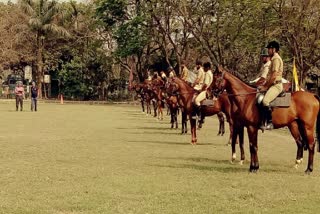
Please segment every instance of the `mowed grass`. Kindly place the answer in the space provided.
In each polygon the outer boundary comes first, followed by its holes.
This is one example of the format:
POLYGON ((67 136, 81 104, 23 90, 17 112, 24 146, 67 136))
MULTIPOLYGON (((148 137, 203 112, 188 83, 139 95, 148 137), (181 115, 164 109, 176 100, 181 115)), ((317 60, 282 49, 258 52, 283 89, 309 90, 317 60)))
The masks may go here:
MULTIPOLYGON (((40 104, 38 113, 30 112, 28 104, 23 112, 14 112, 14 104, 0 103, 1 120, 0 143, 0 213, 52 213, 56 214, 135 213, 318 213, 320 208, 320 161, 318 152, 315 157, 315 172, 309 176, 305 175, 307 155, 305 151, 305 161, 298 170, 294 168, 296 146, 287 130, 272 131, 259 135, 259 147, 260 171, 255 174, 248 173, 249 161, 242 166, 230 163, 231 147, 226 145, 229 131, 222 137, 217 135, 218 122, 216 117, 207 118, 204 128, 198 132, 198 146, 189 145, 190 135, 180 135, 180 130, 170 130, 168 115, 163 122, 141 114, 139 106, 113 105, 100 106, 86 105, 76 105, 40 104)), ((247 161, 250 160, 247 139, 245 143, 247 161)))

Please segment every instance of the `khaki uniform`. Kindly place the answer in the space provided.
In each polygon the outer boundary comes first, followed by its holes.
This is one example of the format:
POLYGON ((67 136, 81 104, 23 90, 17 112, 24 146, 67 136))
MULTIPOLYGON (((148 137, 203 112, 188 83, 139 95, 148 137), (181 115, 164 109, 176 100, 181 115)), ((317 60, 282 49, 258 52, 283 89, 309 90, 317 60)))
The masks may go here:
POLYGON ((180 77, 182 80, 187 81, 189 75, 189 71, 185 66, 182 70, 180 77))
POLYGON ((269 61, 264 64, 263 65, 261 68, 259 75, 260 79, 262 77, 266 79, 267 79, 267 76, 269 72, 271 64, 271 61, 269 61))
POLYGON ((213 74, 211 70, 208 70, 205 74, 204 84, 207 86, 205 90, 200 93, 196 98, 195 100, 195 104, 199 106, 201 105, 201 101, 205 100, 206 98, 206 94, 207 90, 210 86, 212 84, 213 78, 213 74))
POLYGON ((269 106, 270 102, 274 100, 283 90, 283 86, 281 80, 282 80, 283 68, 283 62, 281 58, 278 53, 275 53, 271 60, 271 64, 269 72, 267 76, 267 81, 266 79, 267 84, 269 83, 271 79, 275 77, 275 79, 272 84, 269 88, 262 102, 264 106, 269 106))
POLYGON ((198 74, 197 72, 197 77, 196 82, 197 82, 195 86, 194 87, 195 90, 200 91, 202 88, 205 76, 205 75, 204 71, 202 67, 201 67, 197 70, 198 74))

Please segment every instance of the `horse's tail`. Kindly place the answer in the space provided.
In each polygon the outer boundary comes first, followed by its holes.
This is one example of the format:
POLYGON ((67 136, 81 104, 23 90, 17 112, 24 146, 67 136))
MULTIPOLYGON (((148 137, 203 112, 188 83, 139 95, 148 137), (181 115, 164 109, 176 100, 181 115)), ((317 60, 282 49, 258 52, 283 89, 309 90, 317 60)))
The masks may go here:
MULTIPOLYGON (((319 112, 320 108, 318 111, 316 126, 316 131, 318 146, 318 150, 316 151, 320 152, 320 110, 319 112)), ((315 96, 317 99, 319 103, 320 106, 320 100, 319 96, 315 95, 315 96)))

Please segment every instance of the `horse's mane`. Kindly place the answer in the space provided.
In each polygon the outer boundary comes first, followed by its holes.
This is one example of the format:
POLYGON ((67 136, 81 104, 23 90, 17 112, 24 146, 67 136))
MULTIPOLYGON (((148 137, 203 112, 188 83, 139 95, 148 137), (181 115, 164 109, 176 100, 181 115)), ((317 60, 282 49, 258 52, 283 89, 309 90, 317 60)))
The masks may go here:
POLYGON ((223 68, 224 70, 233 75, 243 82, 247 84, 248 84, 248 82, 246 78, 246 76, 235 70, 230 70, 226 68, 223 68))
POLYGON ((244 75, 237 71, 231 70, 224 68, 222 69, 235 77, 245 84, 246 86, 252 89, 257 89, 251 85, 246 79, 244 75))
POLYGON ((177 77, 173 77, 172 80, 178 83, 178 82, 186 86, 187 90, 193 90, 191 91, 195 90, 185 81, 177 77))

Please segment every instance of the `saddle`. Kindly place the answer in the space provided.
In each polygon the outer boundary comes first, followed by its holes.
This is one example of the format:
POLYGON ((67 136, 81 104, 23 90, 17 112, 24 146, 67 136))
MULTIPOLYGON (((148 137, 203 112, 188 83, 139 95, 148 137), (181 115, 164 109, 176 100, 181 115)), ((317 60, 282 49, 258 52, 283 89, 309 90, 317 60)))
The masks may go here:
POLYGON ((211 99, 206 99, 201 102, 201 106, 214 106, 215 102, 215 100, 211 99))
MULTIPOLYGON (((289 92, 282 91, 278 96, 278 97, 271 102, 270 103, 270 107, 281 107, 285 108, 290 107, 291 101, 291 93, 289 92)), ((260 106, 262 103, 262 101, 265 95, 265 93, 258 93, 257 96, 257 102, 260 106)))

